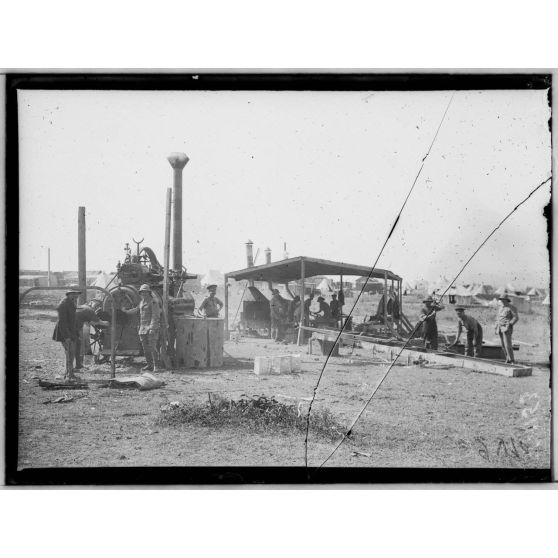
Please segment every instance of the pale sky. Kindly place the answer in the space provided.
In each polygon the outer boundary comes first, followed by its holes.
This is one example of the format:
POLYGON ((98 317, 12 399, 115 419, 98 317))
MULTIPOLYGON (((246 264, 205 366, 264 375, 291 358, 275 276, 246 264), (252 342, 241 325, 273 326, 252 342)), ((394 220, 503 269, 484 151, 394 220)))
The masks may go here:
MULTIPOLYGON (((87 268, 113 271, 126 243, 140 238, 163 260, 166 187, 172 187, 172 170, 165 157, 172 151, 183 151, 190 157, 183 179, 183 264, 192 272, 201 274, 212 268, 225 272, 246 267, 244 243, 250 238, 261 252, 257 263, 264 263, 263 249, 271 247, 273 260, 280 259, 285 241, 290 257, 304 255, 365 265, 373 263, 421 164, 452 92, 261 92, 199 91, 181 92, 19 91, 18 96, 20 125, 20 268, 45 269, 50 246, 52 270, 77 270, 77 206, 86 206, 87 234, 87 268)), ((502 218, 538 184, 550 175, 551 155, 547 91, 458 91, 403 215, 377 266, 395 271, 406 280, 453 278, 463 263, 502 218)), ((546 223, 541 213, 550 196, 550 186, 545 186, 514 214, 479 253, 458 281, 546 285, 549 280, 546 223)))

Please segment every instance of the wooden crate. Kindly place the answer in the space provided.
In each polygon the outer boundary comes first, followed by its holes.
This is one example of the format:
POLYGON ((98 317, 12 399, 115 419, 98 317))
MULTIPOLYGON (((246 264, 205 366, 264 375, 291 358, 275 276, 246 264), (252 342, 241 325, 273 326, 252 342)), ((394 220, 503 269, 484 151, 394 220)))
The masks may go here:
POLYGON ((202 368, 223 366, 224 323, 223 319, 215 318, 196 318, 189 316, 174 317, 175 331, 175 356, 177 366, 185 368, 202 368))

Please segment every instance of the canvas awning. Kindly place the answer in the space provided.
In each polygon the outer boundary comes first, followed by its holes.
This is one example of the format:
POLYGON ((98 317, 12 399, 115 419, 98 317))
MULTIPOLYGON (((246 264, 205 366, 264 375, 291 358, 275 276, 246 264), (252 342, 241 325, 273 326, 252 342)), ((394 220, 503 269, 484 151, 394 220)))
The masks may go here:
MULTIPOLYGON (((277 283, 285 283, 301 279, 301 265, 304 260, 304 274, 306 278, 322 275, 367 276, 370 272, 370 267, 301 256, 283 260, 230 272, 226 274, 228 278, 239 280, 269 281, 277 283)), ((390 271, 376 268, 371 275, 371 278, 383 279, 386 274, 388 280, 401 281, 400 277, 390 271)))

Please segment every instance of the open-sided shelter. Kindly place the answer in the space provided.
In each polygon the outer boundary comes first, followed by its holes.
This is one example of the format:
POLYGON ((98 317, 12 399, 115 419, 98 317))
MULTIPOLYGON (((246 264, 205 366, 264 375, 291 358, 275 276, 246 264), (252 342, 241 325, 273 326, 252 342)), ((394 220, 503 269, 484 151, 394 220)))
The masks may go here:
MULTIPOLYGON (((299 256, 257 266, 248 267, 237 271, 232 271, 225 274, 225 287, 229 278, 236 280, 261 281, 284 285, 294 281, 300 285, 298 293, 304 293, 306 279, 318 276, 339 276, 342 285, 345 276, 363 276, 382 280, 386 293, 391 286, 396 294, 401 308, 402 298, 402 278, 391 271, 377 268, 371 271, 370 267, 303 256, 299 256)), ((228 295, 227 288, 225 288, 225 334, 228 335, 228 295)), ((302 305, 301 322, 304 323, 304 305, 302 305)), ((383 315, 387 315, 387 307, 383 315)))

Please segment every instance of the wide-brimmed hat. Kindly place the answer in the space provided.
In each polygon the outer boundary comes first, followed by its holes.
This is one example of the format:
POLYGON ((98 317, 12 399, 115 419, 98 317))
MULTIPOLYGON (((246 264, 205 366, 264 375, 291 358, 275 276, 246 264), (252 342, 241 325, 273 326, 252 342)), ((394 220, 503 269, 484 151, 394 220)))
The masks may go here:
POLYGON ((279 290, 275 288, 271 290, 272 294, 279 294, 279 290))
POLYGON ((83 291, 79 290, 78 291, 78 287, 69 287, 65 294, 67 295, 71 295, 73 294, 77 295, 81 295, 83 291))
POLYGON ((510 298, 505 295, 499 297, 499 300, 511 302, 510 298))
POLYGON ((149 285, 147 284, 142 284, 140 288, 139 287, 139 292, 147 292, 151 293, 151 289, 149 285))
POLYGON ((461 307, 456 307, 455 310, 457 312, 464 312, 465 310, 465 308, 461 307))
POLYGON ((429 296, 421 302, 424 302, 422 303, 430 302, 434 302, 434 299, 430 296, 429 296))
POLYGON ((317 301, 325 301, 324 297, 320 296, 317 298, 317 301))
POLYGON ((211 284, 206 287, 207 290, 215 290, 217 289, 217 285, 215 284, 211 284))

